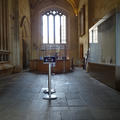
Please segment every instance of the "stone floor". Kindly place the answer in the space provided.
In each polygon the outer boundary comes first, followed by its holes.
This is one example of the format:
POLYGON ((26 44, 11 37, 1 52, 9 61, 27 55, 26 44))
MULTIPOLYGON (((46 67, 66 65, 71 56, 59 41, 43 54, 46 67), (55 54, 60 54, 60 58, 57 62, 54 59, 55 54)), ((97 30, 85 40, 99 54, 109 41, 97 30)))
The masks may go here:
POLYGON ((12 75, 11 76, 0 79, 0 120, 120 120, 120 93, 108 87, 96 80, 92 78, 84 71, 82 69, 76 68, 74 72, 66 74, 61 74, 52 76, 53 81, 52 79, 53 87, 57 90, 56 94, 59 98, 57 100, 51 101, 43 100, 44 95, 41 90, 43 87, 47 87, 47 75, 42 75, 28 72, 24 72, 12 75))

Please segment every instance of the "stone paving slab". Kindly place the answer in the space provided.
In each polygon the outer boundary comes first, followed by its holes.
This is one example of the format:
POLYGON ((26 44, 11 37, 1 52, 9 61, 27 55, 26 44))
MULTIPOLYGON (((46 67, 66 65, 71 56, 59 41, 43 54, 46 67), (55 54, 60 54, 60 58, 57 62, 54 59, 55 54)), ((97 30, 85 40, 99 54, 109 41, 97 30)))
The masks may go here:
POLYGON ((76 68, 74 72, 65 74, 61 74, 52 76, 52 87, 56 90, 56 94, 58 98, 57 100, 51 101, 43 100, 44 93, 43 95, 42 91, 42 87, 43 88, 47 87, 47 82, 48 76, 44 74, 45 75, 27 72, 24 72, 12 75, 8 77, 2 78, 0 80, 0 120, 120 120, 120 93, 107 86, 93 78, 87 73, 81 69, 80 68, 76 68))

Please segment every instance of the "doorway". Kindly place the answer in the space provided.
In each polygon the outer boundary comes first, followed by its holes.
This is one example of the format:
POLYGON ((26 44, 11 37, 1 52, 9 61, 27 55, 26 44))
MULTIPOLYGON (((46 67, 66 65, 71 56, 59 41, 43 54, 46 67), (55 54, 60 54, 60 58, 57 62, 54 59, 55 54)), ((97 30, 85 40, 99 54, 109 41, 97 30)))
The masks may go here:
POLYGON ((27 45, 24 39, 22 40, 23 42, 22 41, 23 45, 23 69, 27 69, 28 67, 28 63, 29 65, 28 60, 29 62, 28 58, 29 54, 27 45))
POLYGON ((80 60, 84 59, 83 58, 83 44, 80 44, 80 60))

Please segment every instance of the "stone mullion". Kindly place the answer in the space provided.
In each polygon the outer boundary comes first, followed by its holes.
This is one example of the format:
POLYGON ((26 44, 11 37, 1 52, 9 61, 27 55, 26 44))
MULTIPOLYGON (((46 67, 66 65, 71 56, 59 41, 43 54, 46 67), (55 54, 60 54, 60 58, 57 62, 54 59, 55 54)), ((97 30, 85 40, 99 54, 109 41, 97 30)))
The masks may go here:
POLYGON ((49 16, 47 16, 47 29, 48 27, 47 31, 48 33, 47 32, 48 38, 48 45, 49 43, 49 16))
POLYGON ((62 40, 61 35, 62 33, 61 32, 62 28, 61 30, 61 15, 60 17, 60 45, 62 42, 61 38, 62 40))
POLYGON ((4 50, 4 38, 5 40, 4 35, 4 0, 2 0, 2 50, 4 50))
POLYGON ((3 28, 4 32, 3 36, 4 34, 3 45, 3 50, 6 50, 6 23, 7 25, 6 20, 6 0, 2 0, 4 1, 3 4, 3 28))
POLYGON ((56 43, 55 40, 56 42, 55 37, 55 33, 56 35, 55 30, 55 16, 53 16, 54 18, 53 22, 54 28, 54 44, 56 43))
POLYGON ((5 6, 7 7, 5 7, 6 11, 5 15, 6 17, 6 49, 8 52, 8 0, 6 0, 5 6))
POLYGON ((1 7, 0 5, 1 13, 1 19, 0 17, 1 21, 1 26, 0 27, 1 31, 0 36, 1 34, 0 38, 1 36, 1 50, 3 50, 3 0, 1 0, 1 5, 0 3, 1 7))

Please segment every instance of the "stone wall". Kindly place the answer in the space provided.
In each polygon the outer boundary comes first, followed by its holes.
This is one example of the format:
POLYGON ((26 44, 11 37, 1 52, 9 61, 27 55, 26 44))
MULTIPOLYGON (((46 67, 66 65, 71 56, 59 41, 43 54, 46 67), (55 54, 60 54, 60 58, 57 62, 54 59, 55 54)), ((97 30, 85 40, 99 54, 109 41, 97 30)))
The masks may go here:
MULTIPOLYGON (((19 24, 18 20, 19 16, 18 11, 18 1, 16 0, 8 0, 8 12, 7 16, 8 20, 8 24, 7 29, 8 27, 7 36, 8 40, 9 54, 9 61, 7 63, 3 63, 6 67, 3 68, 3 71, 7 71, 5 70, 9 71, 8 67, 6 66, 11 66, 10 69, 13 68, 13 71, 16 71, 19 65, 19 41, 18 33, 19 29, 19 24)), ((3 66, 3 65, 0 65, 0 67, 3 66)), ((6 73, 8 72, 4 72, 4 74, 6 73)))
MULTIPOLYGON (((112 61, 116 68, 114 72, 115 72, 115 78, 112 78, 112 81, 116 81, 116 89, 120 90, 120 71, 119 62, 116 61, 120 61, 119 52, 120 45, 118 44, 119 42, 120 37, 119 33, 119 29, 120 19, 119 21, 120 15, 120 0, 90 0, 89 3, 88 11, 89 17, 88 16, 89 28, 90 28, 99 21, 104 19, 114 12, 114 17, 109 19, 103 23, 98 27, 100 31, 98 37, 100 37, 102 45, 101 48, 101 55, 102 55, 104 56, 101 56, 105 58, 105 61, 102 57, 102 60, 101 60, 104 64, 105 65, 107 57, 108 56, 112 56, 112 61)), ((104 73, 99 72, 98 73, 100 76, 104 73)), ((103 78, 103 80, 107 80, 104 75, 103 78)), ((94 71, 94 74, 96 74, 96 71, 94 71)), ((108 70, 107 72, 110 74, 110 73, 108 70)), ((110 84, 110 81, 107 82, 110 84)), ((94 63, 96 63, 95 61, 94 63)), ((91 70, 92 72, 92 69, 91 70)))
POLYGON ((19 0, 19 32, 20 48, 20 64, 22 68, 25 67, 27 67, 29 64, 29 62, 31 58, 31 48, 32 50, 31 45, 31 22, 30 9, 30 5, 29 0, 19 0))
MULTIPOLYGON (((79 13, 80 11, 81 9, 84 4, 86 8, 85 11, 86 11, 85 14, 85 26, 86 24, 85 30, 85 34, 82 36, 80 36, 80 31, 79 14, 78 15, 78 30, 79 40, 78 55, 80 59, 80 53, 81 55, 80 48, 80 44, 83 44, 83 56, 85 56, 88 50, 89 46, 89 32, 88 32, 90 28, 94 25, 99 21, 103 19, 103 17, 111 13, 114 9, 118 9, 120 5, 120 0, 80 0, 79 7, 79 13)), ((113 54, 112 57, 113 55, 113 60, 115 64, 115 58, 113 54)), ((102 32, 102 34, 107 34, 104 32, 102 32)), ((113 44, 109 42, 110 46, 113 44)), ((114 34, 115 31, 114 30, 112 34, 114 34)), ((104 51, 108 51, 106 50, 108 49, 104 50, 104 51)), ((112 36, 111 40, 113 38, 112 36)), ((107 53, 102 53, 105 54, 107 53)), ((115 40, 115 37, 114 38, 115 40)))
POLYGON ((32 22, 31 20, 32 24, 32 59, 39 59, 41 55, 42 56, 43 56, 43 52, 39 50, 42 48, 40 47, 42 44, 42 12, 47 9, 50 8, 58 8, 64 10, 67 14, 67 32, 68 34, 67 39, 68 49, 67 53, 68 53, 70 58, 74 58, 74 63, 78 62, 77 61, 77 55, 78 43, 77 45, 78 41, 77 28, 77 16, 75 16, 72 6, 65 0, 58 0, 54 2, 55 1, 50 0, 47 0, 40 2, 36 7, 32 9, 32 22))
POLYGON ((86 52, 87 54, 88 48, 88 30, 89 32, 88 27, 88 0, 80 0, 79 6, 78 19, 78 28, 79 42, 78 55, 80 58, 80 44, 83 44, 83 56, 85 56, 86 52), (80 36, 80 18, 79 14, 81 10, 81 9, 83 6, 84 4, 85 6, 85 34, 82 36, 80 36))
POLYGON ((1 64, 0 65, 0 74, 3 73, 5 74, 13 72, 20 72, 22 70, 23 66, 23 44, 22 39, 24 39, 25 40, 28 47, 29 54, 31 54, 30 51, 31 34, 30 29, 31 31, 30 18, 30 9, 29 0, 8 0, 8 15, 7 13, 8 24, 7 29, 8 27, 7 36, 8 40, 9 54, 9 60, 8 62, 4 62, 1 64), (25 19, 23 19, 23 16, 25 16, 25 19))
POLYGON ((120 5, 120 0, 89 0, 89 29, 91 27, 106 15, 110 13, 113 9, 118 8, 120 5))

